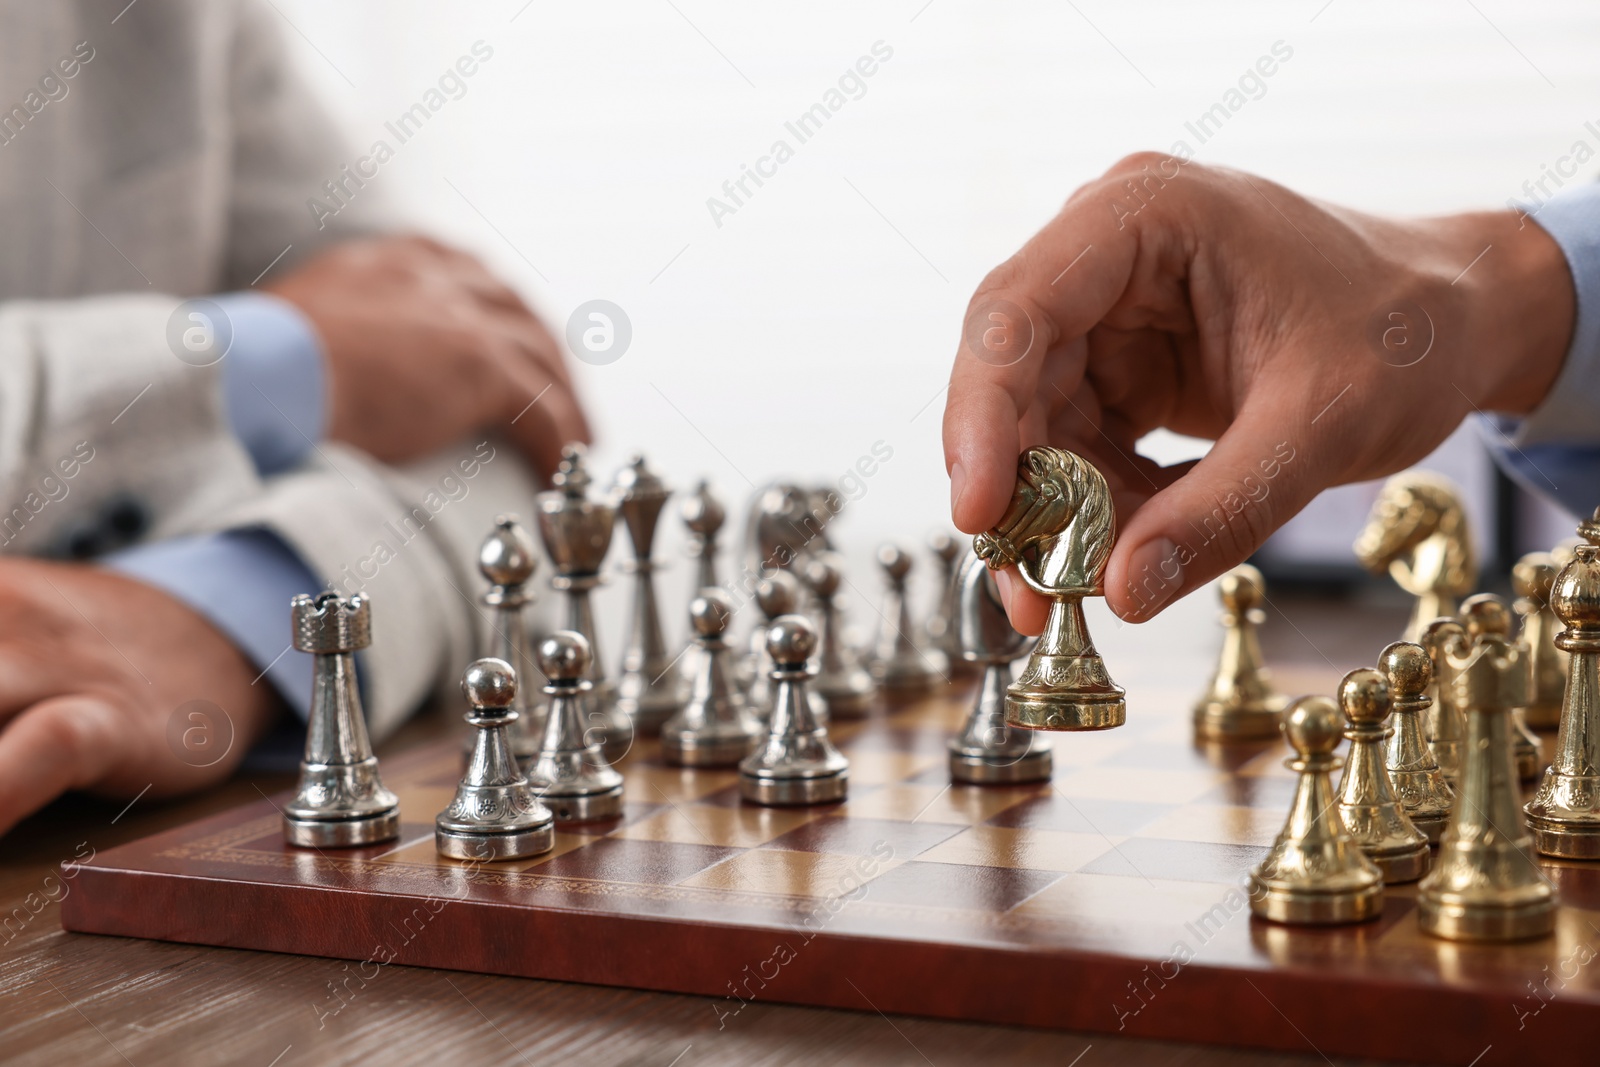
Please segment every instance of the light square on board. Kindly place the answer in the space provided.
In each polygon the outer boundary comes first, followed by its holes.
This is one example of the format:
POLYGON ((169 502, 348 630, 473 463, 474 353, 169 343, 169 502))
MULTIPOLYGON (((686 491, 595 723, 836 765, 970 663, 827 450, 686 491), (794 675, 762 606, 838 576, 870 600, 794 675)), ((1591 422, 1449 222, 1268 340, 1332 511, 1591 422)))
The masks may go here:
POLYGON ((689 803, 664 807, 652 815, 616 832, 613 836, 643 840, 671 841, 739 848, 755 848, 821 815, 816 809, 762 807, 757 805, 727 806, 689 803))
POLYGON ((1183 804, 1192 801, 1227 781, 1227 775, 1213 770, 1162 770, 1158 772, 1142 771, 1136 768, 1095 767, 1059 769, 1054 784, 1056 791, 1065 796, 1075 798, 1081 797, 1147 803, 1183 804))
POLYGON ((1211 842, 1234 845, 1270 846, 1282 828, 1286 813, 1269 808, 1195 803, 1180 807, 1142 827, 1137 836, 1196 842, 1211 842))
POLYGON ((677 768, 638 762, 623 767, 625 799, 650 804, 680 803, 693 801, 738 783, 736 770, 677 768))
POLYGON ((860 798, 847 801, 843 813, 846 817, 883 819, 896 821, 968 825, 984 821, 1020 802, 1047 790, 1049 786, 987 787, 959 785, 898 784, 885 786, 860 798))
POLYGON ((738 854, 683 880, 683 886, 821 899, 827 899, 857 892, 862 885, 903 863, 903 859, 815 852, 796 852, 772 849, 759 849, 738 854))
POLYGON ((919 861, 1068 872, 1075 871, 1111 850, 1125 838, 1107 838, 1101 835, 1042 830, 1029 830, 990 826, 974 826, 920 854, 919 861))

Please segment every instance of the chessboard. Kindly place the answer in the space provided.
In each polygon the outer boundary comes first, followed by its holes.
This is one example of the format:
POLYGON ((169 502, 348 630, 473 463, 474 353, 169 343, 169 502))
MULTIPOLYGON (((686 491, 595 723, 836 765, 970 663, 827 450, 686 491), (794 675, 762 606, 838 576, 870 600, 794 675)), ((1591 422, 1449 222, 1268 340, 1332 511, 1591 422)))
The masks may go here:
MULTIPOLYGON (((447 804, 462 766, 460 741, 441 742, 385 760, 383 776, 402 802, 402 837, 379 847, 321 852, 284 845, 276 797, 100 853, 81 869, 61 916, 68 930, 348 959, 341 982, 353 992, 389 963, 672 991, 700 996, 724 1026, 750 1002, 783 1002, 1320 1053, 1479 1064, 1544 1061, 1600 1032, 1600 865, 1541 861, 1563 897, 1555 935, 1515 945, 1469 945, 1430 939, 1416 928, 1416 885, 1389 887, 1380 920, 1341 928, 1284 927, 1253 919, 1241 885, 1282 826, 1293 783, 1280 742, 1205 748, 1191 740, 1188 709, 1195 695, 1151 664, 1145 677, 1128 670, 1128 725, 1107 732, 1051 735, 1057 765, 1052 783, 1007 787, 950 785, 944 744, 966 712, 968 692, 958 688, 833 728, 851 763, 848 802, 811 809, 766 809, 740 802, 735 772, 668 768, 645 742, 625 760, 626 813, 614 823, 557 832, 554 850, 534 859, 489 865, 440 859, 433 848, 433 816, 447 804)), ((1289 692, 1333 691, 1332 670, 1279 680, 1289 692)), ((339 983, 330 983, 327 1013, 343 1004, 339 983)))

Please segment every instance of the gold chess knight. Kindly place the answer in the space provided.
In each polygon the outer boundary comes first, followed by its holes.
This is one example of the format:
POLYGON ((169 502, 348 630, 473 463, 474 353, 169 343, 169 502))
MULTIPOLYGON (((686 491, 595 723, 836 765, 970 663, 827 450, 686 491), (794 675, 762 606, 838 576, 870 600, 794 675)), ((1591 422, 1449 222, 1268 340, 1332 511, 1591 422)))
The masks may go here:
POLYGON ((1097 730, 1123 725, 1126 715, 1124 691, 1111 680, 1087 630, 1081 599, 1103 595, 1103 575, 1115 538, 1115 515, 1107 483, 1094 466, 1068 450, 1040 446, 1027 449, 1019 459, 1017 485, 1001 523, 974 539, 974 551, 994 571, 1015 564, 1026 585, 1052 601, 1045 628, 1021 676, 1008 687, 1005 702, 1006 724, 1029 729, 1062 730, 1097 730))
POLYGON ((1401 588, 1417 599, 1402 640, 1419 643, 1425 627, 1436 618, 1455 615, 1457 599, 1471 592, 1476 579, 1476 559, 1466 515, 1457 487, 1446 478, 1426 471, 1405 471, 1386 481, 1353 548, 1361 564, 1375 575, 1387 572, 1401 588))

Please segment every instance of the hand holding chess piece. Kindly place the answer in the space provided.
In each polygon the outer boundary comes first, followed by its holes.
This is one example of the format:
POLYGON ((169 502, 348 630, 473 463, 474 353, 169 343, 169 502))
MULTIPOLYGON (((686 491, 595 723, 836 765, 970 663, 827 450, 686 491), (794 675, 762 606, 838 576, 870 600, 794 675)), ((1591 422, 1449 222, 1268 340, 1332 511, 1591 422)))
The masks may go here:
MULTIPOLYGON (((520 683, 515 687, 514 714, 505 730, 514 755, 520 761, 530 761, 537 756, 543 733, 545 707, 529 692, 542 682, 535 665, 526 621, 527 607, 536 601, 530 582, 537 568, 537 548, 529 532, 512 515, 500 515, 480 548, 478 563, 481 574, 491 584, 482 601, 492 612, 488 655, 511 664, 520 683)), ((477 730, 468 748, 476 743, 477 730)))
POLYGON ((1333 753, 1340 738, 1340 711, 1334 703, 1325 697, 1303 697, 1290 706, 1284 719, 1283 734, 1297 757, 1286 762, 1299 776, 1288 819, 1265 859, 1250 874, 1250 904, 1255 916, 1280 923, 1318 925, 1360 922, 1376 918, 1382 911, 1383 877, 1378 867, 1365 855, 1337 813, 1331 775, 1342 763, 1333 753))
POLYGON ((1587 860, 1600 859, 1600 513, 1600 508, 1578 528, 1588 542, 1575 548, 1572 560, 1561 569, 1550 591, 1550 606, 1565 628, 1553 640, 1569 661, 1555 754, 1533 799, 1524 807, 1539 852, 1551 856, 1587 860))
POLYGON ((1410 469, 1386 481, 1353 548, 1358 559, 1373 575, 1386 573, 1417 600, 1402 639, 1418 643, 1427 625, 1436 618, 1454 615, 1457 600, 1471 591, 1476 579, 1477 563, 1469 526, 1458 488, 1444 477, 1431 472, 1410 469))
POLYGON ((1210 741, 1240 741, 1278 737, 1286 698, 1273 690, 1255 629, 1266 618, 1258 606, 1265 597, 1263 577, 1258 569, 1246 563, 1223 574, 1217 584, 1222 602, 1224 637, 1219 663, 1206 696, 1198 703, 1193 712, 1195 737, 1210 741))
POLYGON ((816 633, 810 622, 800 615, 784 615, 775 620, 766 631, 775 692, 767 734, 762 744, 739 764, 740 792, 745 801, 774 806, 809 805, 835 802, 844 799, 848 786, 848 761, 828 739, 826 724, 815 714, 806 683, 812 671, 808 664, 816 645, 816 633))
POLYGON ((361 594, 347 599, 330 592, 316 596, 296 595, 291 604, 294 648, 313 655, 313 690, 297 793, 283 808, 284 837, 289 845, 316 848, 368 845, 395 838, 399 833, 399 799, 384 787, 368 736, 356 675, 354 653, 371 645, 371 601, 361 594))
POLYGON ((1447 651, 1457 698, 1465 713, 1466 733, 1455 810, 1443 836, 1433 870, 1418 887, 1418 924, 1424 932, 1450 941, 1511 941, 1546 935, 1553 929, 1557 894, 1536 862, 1532 839, 1522 818, 1512 748, 1510 711, 1527 703, 1528 680, 1527 650, 1492 631, 1483 631, 1469 648, 1447 651))
POLYGON ((662 726, 660 743, 663 761, 676 766, 733 766, 749 753, 762 731, 761 723, 748 709, 743 695, 731 680, 727 660, 729 646, 724 636, 734 611, 726 593, 716 588, 704 588, 690 604, 689 613, 698 655, 690 682, 690 695, 684 706, 662 726))
POLYGON ((1094 730, 1123 725, 1126 714, 1124 691, 1112 682, 1090 638, 1082 608, 1083 597, 1103 595, 1103 576, 1115 537, 1115 513, 1106 480, 1091 464, 1067 450, 1040 446, 1027 449, 1018 460, 1018 480, 1010 503, 998 526, 974 538, 974 550, 994 571, 1015 564, 1026 586, 1051 600, 1046 624, 1022 675, 1007 688, 1006 723, 1027 729, 1094 730))
POLYGON ((1385 746, 1385 763, 1401 803, 1413 825, 1426 836, 1430 844, 1437 844, 1454 806, 1454 792, 1442 772, 1425 737, 1420 717, 1431 703, 1426 694, 1432 678, 1431 662, 1425 649, 1415 643, 1395 642, 1384 649, 1379 658, 1378 669, 1390 688, 1394 726, 1385 746))
POLYGON ((592 683, 588 681, 591 652, 587 638, 575 631, 556 631, 541 641, 537 651, 539 669, 549 681, 543 690, 549 699, 546 730, 538 760, 527 775, 537 794, 552 811, 557 823, 596 821, 620 816, 623 806, 623 777, 607 761, 600 742, 600 730, 588 721, 593 712, 583 698, 592 683))
POLYGON ((484 657, 467 667, 461 686, 470 708, 465 720, 476 729, 471 759, 449 806, 435 818, 435 841, 438 854, 455 859, 491 861, 524 858, 552 849, 554 817, 539 800, 522 771, 510 743, 510 728, 517 720, 518 677, 514 668, 504 660, 484 657))
POLYGON ((1006 690, 1012 679, 1012 663, 1030 650, 1035 639, 1017 633, 1011 626, 991 572, 975 554, 968 552, 957 572, 955 586, 957 597, 955 621, 966 662, 981 665, 984 672, 977 698, 960 733, 949 742, 949 767, 952 781, 972 784, 1013 783, 1049 780, 1053 769, 1053 753, 1049 742, 1036 731, 1008 727, 1005 717, 1006 690))

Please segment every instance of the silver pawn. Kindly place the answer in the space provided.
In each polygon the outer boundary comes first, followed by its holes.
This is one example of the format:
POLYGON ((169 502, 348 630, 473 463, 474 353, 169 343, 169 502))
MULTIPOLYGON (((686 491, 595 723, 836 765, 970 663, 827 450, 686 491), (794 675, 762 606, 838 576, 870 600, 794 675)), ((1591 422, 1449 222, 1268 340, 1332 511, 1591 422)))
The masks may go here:
POLYGON ((895 694, 913 694, 926 691, 945 678, 948 666, 934 661, 938 653, 919 648, 914 638, 907 593, 907 580, 913 564, 912 557, 897 545, 885 544, 878 549, 877 557, 887 579, 879 629, 871 664, 873 676, 885 690, 895 694))
POLYGON ((630 536, 634 558, 623 564, 623 570, 634 575, 634 589, 628 636, 618 681, 618 707, 631 717, 637 735, 654 737, 679 705, 677 660, 667 652, 655 593, 653 547, 659 516, 672 491, 649 469, 643 456, 635 454, 616 476, 613 492, 618 512, 630 536))
POLYGON ((591 655, 589 642, 580 632, 561 630, 548 635, 537 647, 538 666, 548 680, 543 691, 550 698, 545 733, 539 758, 527 777, 538 795, 552 811, 558 823, 596 821, 621 815, 623 803, 623 777, 607 761, 595 730, 590 730, 583 697, 592 684, 587 678, 591 655))
POLYGON ((733 766, 749 753, 763 730, 760 721, 747 709, 743 695, 730 680, 726 658, 730 646, 723 637, 734 612, 728 595, 718 588, 703 588, 690 605, 689 612, 698 654, 688 703, 661 727, 661 750, 664 761, 677 766, 733 766))
POLYGON ((561 462, 551 480, 553 488, 536 496, 541 539, 556 571, 551 580, 552 588, 566 595, 566 628, 584 636, 590 650, 584 677, 591 685, 582 697, 587 720, 612 761, 620 759, 632 747, 633 725, 628 715, 617 707, 615 687, 605 677, 590 593, 604 581, 601 571, 613 537, 616 511, 610 504, 589 499, 588 492, 591 482, 585 463, 585 449, 580 443, 563 446, 561 462))
POLYGON ((750 633, 749 648, 741 673, 747 688, 748 703, 759 717, 766 719, 771 707, 772 689, 770 682, 771 661, 767 651, 767 630, 778 617, 797 612, 800 606, 801 588, 795 576, 787 571, 773 571, 757 583, 754 595, 755 603, 761 617, 750 633))
POLYGON ((848 760, 833 746, 809 699, 806 681, 813 672, 808 663, 818 644, 815 628, 801 615, 784 615, 775 620, 767 632, 767 648, 774 664, 770 675, 777 688, 765 742, 739 764, 740 797, 761 805, 780 806, 822 804, 843 800, 848 789, 848 760))
MULTIPOLYGON (((717 537, 727 517, 724 507, 711 491, 707 480, 701 478, 694 491, 680 503, 680 516, 689 534, 688 554, 695 562, 695 589, 721 588, 717 566, 718 550, 717 537)), ((691 633, 679 660, 679 695, 681 702, 690 699, 692 680, 700 671, 699 655, 700 647, 691 633)), ((735 662, 735 676, 740 665, 735 662)))
POLYGON ((1036 639, 1017 633, 1010 624, 991 571, 969 550, 953 582, 957 595, 955 621, 964 661, 981 666, 984 672, 977 698, 960 734, 949 741, 949 768, 952 781, 971 784, 1016 783, 1049 780, 1053 769, 1053 753, 1048 741, 1037 732, 1007 726, 1004 708, 1007 689, 1013 679, 1012 662, 1030 652, 1036 639))
POLYGON ((939 593, 936 610, 928 619, 924 629, 926 645, 942 653, 951 671, 970 672, 976 662, 965 658, 957 615, 958 590, 956 586, 957 566, 961 560, 963 543, 945 532, 930 536, 928 544, 938 566, 937 589, 939 593))
POLYGON ((291 602, 293 647, 313 655, 313 685, 305 748, 296 795, 283 809, 284 837, 289 845, 317 848, 361 846, 393 839, 399 835, 399 801, 382 783, 369 740, 356 677, 354 653, 371 645, 370 600, 361 594, 347 599, 329 591, 316 596, 298 595, 291 602))
POLYGON ((822 552, 809 559, 802 568, 802 577, 814 600, 817 612, 819 637, 818 674, 809 687, 813 697, 820 699, 830 719, 860 718, 867 715, 876 687, 871 675, 859 662, 855 652, 843 638, 841 621, 835 599, 843 577, 843 562, 835 552, 822 552))
POLYGON ((494 527, 481 545, 478 560, 480 573, 491 585, 481 599, 493 612, 491 635, 486 655, 511 664, 519 679, 512 708, 517 713, 505 729, 513 754, 523 764, 537 757, 543 732, 545 706, 533 696, 542 681, 535 666, 526 621, 526 608, 537 600, 529 583, 537 569, 537 548, 530 533, 511 514, 496 517, 494 527))
POLYGON ((471 759, 450 805, 435 818, 435 841, 438 854, 455 859, 491 861, 524 858, 552 849, 554 817, 540 801, 522 772, 511 746, 512 728, 518 721, 518 672, 502 658, 481 658, 469 666, 462 680, 462 690, 470 706, 465 720, 476 729, 471 759))

